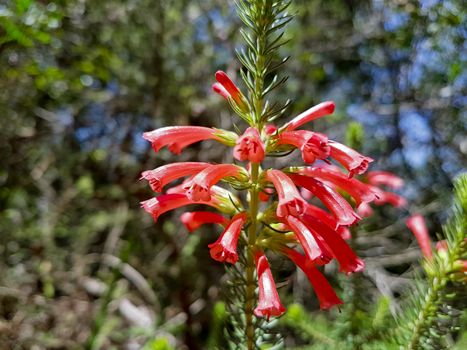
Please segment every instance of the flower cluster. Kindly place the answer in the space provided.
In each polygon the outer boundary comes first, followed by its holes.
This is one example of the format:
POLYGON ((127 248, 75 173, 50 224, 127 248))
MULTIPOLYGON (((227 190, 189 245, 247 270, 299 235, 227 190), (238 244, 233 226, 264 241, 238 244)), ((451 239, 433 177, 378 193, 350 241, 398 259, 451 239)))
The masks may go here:
POLYGON ((254 257, 259 287, 258 304, 254 312, 257 317, 279 316, 286 311, 280 300, 265 252, 267 249, 287 257, 304 272, 312 285, 323 309, 342 303, 330 285, 317 267, 336 260, 342 272, 349 274, 364 269, 364 263, 353 251, 345 241, 349 236, 349 227, 371 212, 368 203, 374 201, 379 204, 388 202, 397 206, 404 205, 403 199, 378 187, 384 185, 396 188, 402 185, 402 181, 391 174, 382 172, 369 172, 362 182, 354 176, 366 173, 371 159, 321 133, 300 129, 305 123, 333 113, 335 107, 333 102, 324 102, 311 108, 279 127, 258 118, 251 104, 241 91, 224 72, 217 72, 213 90, 227 100, 237 114, 251 123, 242 135, 220 129, 190 126, 167 127, 144 133, 143 137, 150 142, 156 152, 165 146, 176 155, 193 143, 205 140, 213 140, 233 148, 233 157, 240 162, 250 162, 246 166, 195 162, 186 162, 169 164, 142 173, 142 178, 148 181, 153 191, 160 192, 172 181, 183 178, 183 183, 169 189, 164 193, 141 203, 143 208, 157 220, 159 216, 169 210, 192 204, 210 205, 224 215, 208 211, 185 212, 180 219, 190 232, 205 224, 217 224, 223 226, 223 231, 216 241, 209 245, 211 257, 215 260, 234 264, 238 262, 238 249, 245 248, 254 257), (281 169, 261 169, 260 164, 268 154, 276 156, 298 148, 306 166, 281 169), (248 195, 238 197, 230 190, 217 185, 220 181, 249 191, 248 195), (251 226, 255 228, 255 232, 246 231, 244 227, 251 226), (332 165, 332 159, 343 167, 332 165), (254 200, 255 211, 249 210, 254 200), (258 212, 258 200, 263 201, 258 212))

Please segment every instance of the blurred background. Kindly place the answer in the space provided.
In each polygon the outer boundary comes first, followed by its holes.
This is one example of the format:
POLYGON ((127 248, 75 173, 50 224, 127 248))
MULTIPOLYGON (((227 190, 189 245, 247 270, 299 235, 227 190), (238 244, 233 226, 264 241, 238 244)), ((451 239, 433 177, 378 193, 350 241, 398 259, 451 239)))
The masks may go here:
MULTIPOLYGON (((189 235, 177 219, 180 212, 166 215, 154 224, 150 216, 139 208, 139 202, 152 197, 148 184, 138 181, 141 172, 175 160, 232 161, 232 154, 208 141, 188 148, 177 157, 164 150, 155 155, 141 136, 142 132, 169 125, 198 125, 224 128, 245 127, 239 119, 233 116, 224 100, 210 91, 216 69, 226 70, 241 87, 235 50, 242 47, 233 2, 217 0, 98 0, 1 0, 0 11, 0 349, 205 349, 221 339, 225 308, 221 301, 224 267, 210 259, 207 246, 219 232, 211 227, 189 235)), ((358 150, 376 160, 371 169, 390 170, 406 180, 402 193, 411 203, 409 210, 425 213, 434 238, 448 214, 453 178, 466 168, 467 147, 466 88, 466 7, 462 0, 295 0, 291 9, 298 13, 285 32, 290 41, 282 50, 284 56, 292 56, 281 73, 290 77, 274 98, 293 101, 282 122, 320 101, 335 100, 337 109, 333 116, 315 121, 313 129, 327 132, 331 138, 344 142, 349 123, 360 134, 358 150)), ((366 220, 360 227, 369 232, 386 229, 385 239, 369 239, 359 252, 363 257, 403 254, 405 258, 368 272, 369 289, 397 298, 399 290, 383 290, 372 278, 379 276, 399 276, 411 270, 419 257, 412 237, 403 223, 409 212, 392 208, 379 208, 376 219, 366 220)), ((309 310, 317 310, 317 303, 303 276, 294 274, 292 265, 276 262, 284 303, 300 302, 309 310)), ((290 346, 307 343, 289 328, 287 341, 290 346)), ((288 161, 299 161, 296 153, 288 161)))

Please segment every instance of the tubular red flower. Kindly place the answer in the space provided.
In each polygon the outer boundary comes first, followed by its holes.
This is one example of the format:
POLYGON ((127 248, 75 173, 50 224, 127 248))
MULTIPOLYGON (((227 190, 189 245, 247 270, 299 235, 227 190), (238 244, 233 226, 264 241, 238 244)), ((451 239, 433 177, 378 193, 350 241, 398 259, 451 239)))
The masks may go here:
POLYGON ((365 265, 363 260, 359 259, 357 256, 341 236, 318 219, 308 215, 303 215, 301 218, 303 222, 311 231, 314 235, 322 237, 334 256, 340 265, 340 270, 348 274, 363 270, 365 265))
POLYGON ((272 182, 277 192, 279 200, 276 213, 279 218, 283 218, 289 215, 298 216, 303 213, 307 204, 305 200, 301 197, 294 183, 286 174, 279 170, 270 169, 266 173, 266 177, 268 181, 272 182))
POLYGON ((265 202, 267 202, 268 201, 270 197, 273 192, 274 191, 270 188, 266 188, 259 192, 259 197, 260 201, 265 202))
POLYGON ((373 214, 373 210, 369 204, 367 203, 362 203, 359 207, 358 205, 357 212, 358 214, 363 217, 368 217, 372 215, 373 214))
POLYGON ((370 186, 371 190, 376 194, 376 198, 374 202, 377 205, 382 205, 386 203, 388 203, 393 206, 396 207, 403 207, 407 205, 407 203, 406 199, 394 193, 390 192, 384 191, 374 186, 370 186))
POLYGON ((164 186, 172 181, 182 177, 195 174, 201 171, 210 165, 209 163, 195 162, 180 162, 165 165, 152 170, 144 171, 141 175, 141 179, 145 179, 149 181, 150 186, 153 191, 157 192, 161 192, 164 186))
POLYGON ((140 203, 142 208, 152 215, 155 221, 157 221, 158 217, 164 213, 171 210, 187 205, 192 204, 205 204, 213 207, 218 208, 220 203, 215 197, 209 201, 195 202, 187 197, 186 195, 177 193, 172 193, 170 194, 164 194, 147 200, 140 203))
POLYGON ((373 161, 373 159, 362 155, 356 151, 350 148, 335 141, 329 141, 330 150, 330 156, 343 165, 349 172, 349 177, 351 177, 355 174, 361 174, 365 173, 368 168, 369 163, 373 161))
MULTIPOLYGON (((217 81, 224 89, 241 109, 245 112, 248 108, 242 93, 225 72, 221 71, 216 71, 215 77, 217 81)), ((225 96, 221 94, 223 97, 225 96)))
POLYGON ((320 309, 328 309, 333 306, 343 304, 323 274, 303 255, 293 249, 285 248, 281 251, 300 268, 304 272, 312 286, 315 292, 320 304, 320 309))
POLYGON ((163 146, 169 146, 169 149, 174 153, 179 153, 184 147, 203 140, 211 139, 219 141, 222 139, 216 134, 221 131, 212 128, 193 126, 173 126, 169 127, 164 127, 148 132, 143 133, 143 138, 151 142, 153 148, 157 153, 163 146))
POLYGON ((256 252, 255 257, 259 288, 258 306, 254 310, 254 314, 258 317, 266 317, 268 321, 271 316, 281 316, 286 310, 282 304, 279 297, 267 258, 266 257, 263 252, 256 252))
POLYGON ((186 212, 182 214, 180 218, 182 222, 190 233, 197 229, 201 226, 205 224, 212 224, 210 223, 219 224, 226 226, 228 222, 226 218, 219 214, 211 212, 203 211, 196 211, 192 212, 186 212))
POLYGON ((290 131, 294 130, 300 126, 306 123, 319 118, 333 113, 335 108, 334 102, 330 101, 325 101, 315 106, 300 114, 284 125, 285 130, 290 131))
POLYGON ((317 159, 326 159, 330 154, 330 148, 328 144, 328 138, 323 134, 318 133, 305 130, 299 130, 295 131, 287 131, 280 133, 277 137, 276 145, 289 144, 301 149, 302 157, 305 163, 311 164, 317 159))
POLYGON ((305 213, 309 215, 317 218, 332 229, 339 233, 343 239, 348 239, 351 237, 349 228, 339 224, 334 217, 324 210, 313 205, 307 205, 305 213))
POLYGON ((243 161, 247 160, 254 163, 258 163, 262 162, 265 156, 265 147, 263 142, 257 129, 250 126, 244 133, 244 134, 237 139, 236 145, 234 148, 234 158, 238 160, 243 161))
POLYGON ((292 216, 288 216, 285 221, 295 234, 304 250, 306 256, 315 264, 319 265, 323 265, 329 263, 332 259, 332 255, 324 244, 319 239, 315 239, 314 235, 310 232, 306 225, 298 219, 292 216))
POLYGON ((276 125, 272 124, 266 124, 264 127, 264 131, 266 134, 267 135, 271 135, 275 133, 278 129, 276 125))
POLYGON ((333 214, 340 225, 352 225, 361 218, 353 210, 347 201, 333 190, 319 181, 306 176, 291 173, 287 174, 294 183, 309 190, 321 200, 324 204, 333 214))
POLYGON ((223 97, 224 99, 228 100, 231 96, 229 92, 225 89, 223 85, 217 82, 212 85, 212 90, 223 97))
POLYGON ((211 165, 200 172, 184 187, 187 191, 187 197, 194 201, 207 201, 211 199, 210 188, 222 179, 226 177, 240 177, 242 176, 247 177, 246 171, 241 167, 231 164, 220 164, 216 165, 211 165))
POLYGON ((351 195, 355 200, 357 207, 362 203, 368 203, 374 201, 376 198, 375 193, 371 191, 370 187, 363 183, 353 178, 349 178, 339 171, 335 171, 333 168, 323 167, 310 167, 301 169, 296 173, 317 178, 330 183, 341 189, 351 195))
POLYGON ((385 185, 391 188, 396 189, 402 188, 404 184, 404 180, 392 173, 384 171, 371 171, 366 174, 369 184, 376 186, 385 185))
POLYGON ((422 253, 424 257, 428 259, 432 259, 433 255, 431 244, 431 240, 423 216, 419 214, 415 214, 407 219, 406 224, 412 232, 417 240, 420 247, 422 253))
POLYGON ((213 259, 220 262, 226 262, 234 264, 238 261, 237 246, 238 240, 243 226, 247 219, 247 215, 245 211, 234 216, 221 235, 216 242, 208 245, 210 249, 210 254, 213 259))

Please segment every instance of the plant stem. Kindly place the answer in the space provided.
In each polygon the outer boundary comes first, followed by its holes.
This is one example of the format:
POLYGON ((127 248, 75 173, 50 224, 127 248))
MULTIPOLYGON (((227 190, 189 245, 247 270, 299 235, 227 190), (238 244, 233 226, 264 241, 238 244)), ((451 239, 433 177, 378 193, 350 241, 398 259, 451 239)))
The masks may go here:
POLYGON ((247 349, 250 350, 254 349, 254 342, 253 306, 255 299, 255 286, 256 284, 254 272, 255 268, 254 254, 256 242, 257 230, 257 217, 259 206, 259 193, 258 189, 259 167, 259 163, 251 163, 251 170, 252 186, 249 192, 250 194, 250 213, 251 223, 248 232, 247 261, 246 272, 246 279, 247 283, 246 290, 246 303, 245 307, 246 323, 247 349))

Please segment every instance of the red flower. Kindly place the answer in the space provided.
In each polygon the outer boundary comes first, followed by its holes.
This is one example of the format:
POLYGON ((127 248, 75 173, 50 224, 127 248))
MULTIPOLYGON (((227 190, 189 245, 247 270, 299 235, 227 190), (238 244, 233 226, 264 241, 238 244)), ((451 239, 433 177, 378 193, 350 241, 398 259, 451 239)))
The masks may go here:
POLYGON ((237 247, 237 243, 243 226, 247 219, 247 215, 244 211, 234 216, 221 235, 216 242, 208 245, 210 249, 210 254, 213 259, 220 262, 228 262, 234 265, 238 260, 237 247))
POLYGON ((276 125, 272 124, 266 124, 264 127, 264 131, 266 134, 267 135, 271 135, 275 133, 278 129, 276 125))
POLYGON ((425 258, 430 259, 433 257, 433 254, 431 246, 431 241, 423 216, 419 214, 415 214, 407 219, 406 223, 408 227, 413 233, 418 242, 423 255, 425 258))
POLYGON ((367 173, 367 175, 368 183, 375 186, 385 185, 391 188, 396 189, 403 187, 404 183, 404 181, 399 177, 389 172, 383 171, 371 171, 367 173))
POLYGON ((250 126, 244 133, 244 134, 237 139, 236 144, 234 148, 234 158, 238 160, 243 161, 247 160, 254 163, 258 163, 262 162, 265 156, 265 147, 263 142, 257 129, 250 126))
POLYGON ((390 192, 384 191, 374 186, 370 186, 371 190, 376 194, 376 198, 374 202, 377 205, 382 205, 386 203, 388 203, 393 206, 399 208, 399 207, 403 207, 407 205, 407 203, 406 199, 394 193, 390 192))
POLYGON ((332 259, 332 254, 328 250, 326 246, 320 240, 316 240, 312 233, 308 229, 303 222, 293 216, 289 216, 285 219, 287 223, 295 234, 304 250, 306 256, 314 263, 318 265, 323 265, 329 263, 332 259))
POLYGON ((174 126, 170 127, 164 127, 148 132, 143 133, 143 138, 151 142, 153 148, 157 153, 163 146, 169 146, 170 151, 177 154, 180 153, 183 148, 191 144, 204 140, 211 139, 221 141, 221 137, 222 131, 211 128, 195 126, 174 126))
POLYGON ((157 221, 158 217, 164 213, 171 210, 187 205, 192 204, 204 204, 212 206, 219 209, 219 200, 215 197, 208 201, 195 202, 187 197, 186 195, 177 193, 171 193, 169 194, 164 194, 147 200, 140 203, 142 208, 152 215, 155 221, 157 221))
POLYGON ((340 270, 348 274, 363 270, 365 265, 363 260, 359 259, 349 246, 338 233, 330 228, 318 219, 308 215, 304 215, 300 218, 316 237, 318 236, 322 238, 340 265, 340 270))
POLYGON ((162 166, 152 170, 144 171, 141 176, 141 179, 145 179, 148 180, 152 190, 156 192, 161 192, 164 186, 172 181, 185 176, 196 174, 210 165, 209 163, 195 162, 180 162, 178 163, 174 163, 162 166))
POLYGON ((268 321, 271 316, 281 316, 286 310, 284 306, 281 303, 269 265, 268 261, 263 252, 256 252, 255 257, 259 288, 258 306, 254 310, 254 314, 258 317, 266 317, 268 321))
POLYGON ((301 197, 294 183, 286 174, 279 170, 270 169, 266 173, 266 179, 273 183, 278 195, 279 201, 276 212, 278 217, 283 218, 289 215, 298 216, 303 213, 307 204, 305 200, 301 197))
POLYGON ((331 101, 327 101, 319 104, 313 107, 302 113, 287 123, 286 123, 284 127, 286 131, 294 130, 300 126, 308 122, 316 119, 333 113, 335 108, 335 103, 331 101))
POLYGON ((243 111, 247 111, 248 107, 245 99, 242 93, 225 72, 221 71, 217 71, 215 75, 217 82, 221 85, 223 89, 217 86, 213 86, 213 90, 218 93, 225 98, 226 93, 228 94, 227 99, 230 97, 234 100, 238 107, 243 111))
POLYGON ((369 163, 373 161, 373 159, 362 155, 356 151, 346 146, 334 141, 329 141, 329 145, 331 149, 331 157, 343 165, 349 172, 349 177, 351 177, 355 174, 363 174, 368 168, 369 163))
POLYGON ((223 85, 217 82, 212 85, 212 90, 227 100, 231 97, 230 93, 225 89, 223 85))
POLYGON ((334 291, 332 287, 321 272, 314 266, 312 262, 308 260, 305 256, 294 250, 289 248, 284 248, 282 252, 300 268, 304 272, 315 291, 317 297, 320 303, 320 309, 328 309, 335 305, 339 305, 343 303, 339 298, 334 291))
POLYGON ((190 233, 197 229, 201 226, 205 224, 209 224, 213 223, 220 224, 226 227, 228 220, 221 215, 216 213, 204 211, 197 211, 193 212, 186 212, 182 214, 180 218, 182 222, 190 233))
POLYGON ((332 229, 339 233, 343 239, 350 239, 351 235, 349 229, 344 226, 339 224, 334 217, 324 210, 313 205, 307 205, 305 213, 308 215, 315 217, 321 221, 332 229))
POLYGON ((232 176, 237 178, 242 176, 246 177, 248 176, 243 168, 232 164, 220 164, 216 165, 211 165, 200 172, 183 187, 187 190, 187 197, 194 201, 209 201, 211 197, 210 188, 223 178, 232 176))
POLYGON ((365 184, 353 178, 349 178, 333 167, 310 167, 301 169, 296 173, 308 176, 319 178, 319 179, 330 183, 350 194, 355 200, 357 207, 363 202, 367 203, 376 199, 375 193, 365 184))
POLYGON ((310 177, 291 173, 287 174, 294 183, 307 189, 317 196, 332 213, 340 225, 351 225, 360 219, 360 218, 353 210, 349 203, 345 199, 323 183, 310 177))
POLYGON ((278 135, 276 145, 287 144, 293 145, 301 150, 304 162, 309 164, 313 163, 317 159, 326 159, 330 154, 330 149, 327 136, 319 133, 303 130, 299 130, 297 131, 285 131, 278 135))

